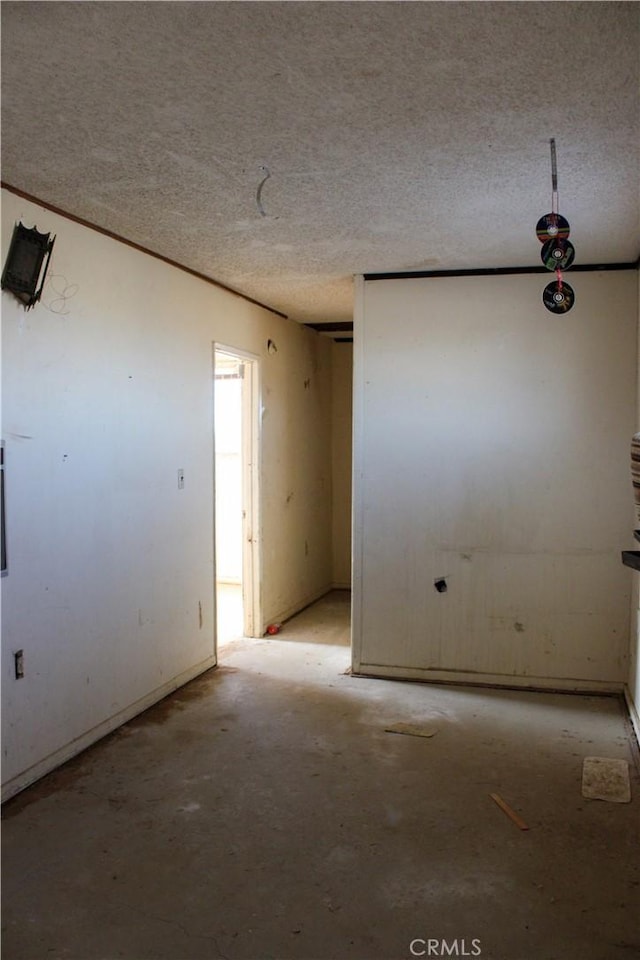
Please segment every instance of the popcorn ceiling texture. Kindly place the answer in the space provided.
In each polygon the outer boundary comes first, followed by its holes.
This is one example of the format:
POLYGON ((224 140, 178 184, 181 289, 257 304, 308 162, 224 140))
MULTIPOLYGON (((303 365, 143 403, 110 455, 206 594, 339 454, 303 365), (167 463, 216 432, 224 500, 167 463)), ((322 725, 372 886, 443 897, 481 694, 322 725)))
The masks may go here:
POLYGON ((277 2, 51 3, 9 2, 2 3, 2 180, 199 271, 304 322, 350 320, 353 273, 540 265, 535 223, 551 206, 549 137, 557 138, 560 210, 570 220, 577 263, 633 261, 638 256, 639 10, 637 3, 277 2), (265 164, 271 173, 262 190, 263 217, 255 200, 265 164))

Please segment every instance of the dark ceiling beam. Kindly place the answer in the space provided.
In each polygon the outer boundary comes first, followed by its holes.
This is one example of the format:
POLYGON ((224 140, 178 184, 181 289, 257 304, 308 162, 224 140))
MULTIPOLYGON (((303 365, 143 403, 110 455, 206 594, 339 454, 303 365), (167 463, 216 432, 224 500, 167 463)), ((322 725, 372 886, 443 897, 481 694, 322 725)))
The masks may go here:
POLYGON ((318 332, 353 332, 353 322, 329 322, 321 323, 308 323, 304 325, 318 332))
MULTIPOLYGON (((415 279, 461 277, 492 276, 535 274, 549 275, 549 270, 544 266, 525 266, 523 267, 505 267, 470 269, 461 269, 426 271, 402 271, 378 273, 363 273, 364 281, 372 281, 394 279, 415 279)), ((638 261, 633 262, 594 264, 573 264, 570 269, 571 273, 580 272, 615 271, 621 271, 638 269, 638 261)))

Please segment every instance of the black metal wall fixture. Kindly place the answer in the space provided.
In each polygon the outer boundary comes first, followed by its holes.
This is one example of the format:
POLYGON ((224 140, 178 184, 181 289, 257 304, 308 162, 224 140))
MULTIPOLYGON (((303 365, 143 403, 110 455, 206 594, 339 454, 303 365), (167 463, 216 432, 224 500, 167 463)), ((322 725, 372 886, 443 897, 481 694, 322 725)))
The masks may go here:
POLYGON ((55 239, 50 233, 40 233, 36 228, 28 229, 21 223, 17 223, 14 228, 11 242, 0 284, 1 288, 10 290, 28 310, 40 299, 55 239))
POLYGON ((575 257, 574 245, 569 241, 570 229, 569 222, 558 212, 557 157, 555 139, 551 138, 550 142, 552 181, 552 211, 539 219, 536 228, 536 235, 542 244, 541 259, 545 268, 556 272, 556 280, 548 284, 543 291, 543 303, 550 312, 557 314, 567 313, 573 306, 575 299, 573 288, 563 279, 563 271, 571 266, 575 257))

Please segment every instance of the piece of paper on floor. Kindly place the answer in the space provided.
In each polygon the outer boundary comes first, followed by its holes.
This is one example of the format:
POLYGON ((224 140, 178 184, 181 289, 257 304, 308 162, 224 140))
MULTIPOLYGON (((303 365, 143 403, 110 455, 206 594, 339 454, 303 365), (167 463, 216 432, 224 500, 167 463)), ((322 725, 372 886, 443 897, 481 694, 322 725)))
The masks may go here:
POLYGON ((398 722, 385 728, 385 732, 420 737, 431 738, 439 731, 435 726, 422 724, 414 724, 402 722, 398 722))
POLYGON ((586 757, 583 763, 582 796, 588 799, 596 799, 619 803, 630 803, 631 795, 628 764, 625 760, 596 757, 586 757))

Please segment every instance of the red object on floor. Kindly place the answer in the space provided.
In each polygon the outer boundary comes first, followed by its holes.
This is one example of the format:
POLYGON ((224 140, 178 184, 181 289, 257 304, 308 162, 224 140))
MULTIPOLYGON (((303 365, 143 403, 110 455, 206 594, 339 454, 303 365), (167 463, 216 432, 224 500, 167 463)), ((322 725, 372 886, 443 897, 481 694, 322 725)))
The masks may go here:
POLYGON ((271 624, 267 626, 267 634, 272 635, 278 634, 281 628, 281 624, 271 624))

